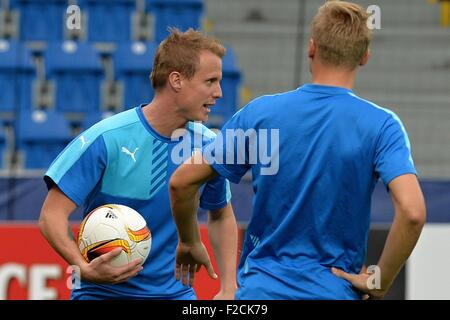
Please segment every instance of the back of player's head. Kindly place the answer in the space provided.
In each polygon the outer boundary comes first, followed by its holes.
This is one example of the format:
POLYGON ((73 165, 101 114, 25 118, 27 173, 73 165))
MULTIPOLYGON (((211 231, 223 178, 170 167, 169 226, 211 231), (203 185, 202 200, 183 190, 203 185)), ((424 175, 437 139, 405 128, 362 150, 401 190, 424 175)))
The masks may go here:
POLYGON ((368 48, 371 37, 371 31, 367 25, 368 13, 360 6, 353 3, 342 1, 328 1, 320 7, 317 14, 314 18, 311 25, 311 36, 317 47, 317 53, 321 61, 327 64, 338 67, 343 67, 353 69, 358 66, 361 60, 368 48))
POLYGON ((199 57, 201 51, 206 50, 211 52, 222 58, 226 50, 222 44, 217 40, 192 29, 182 32, 175 28, 170 28, 170 35, 159 45, 155 57, 152 72, 150 76, 153 88, 156 90, 164 87, 170 73, 176 71, 189 79, 193 77, 200 62, 199 57))

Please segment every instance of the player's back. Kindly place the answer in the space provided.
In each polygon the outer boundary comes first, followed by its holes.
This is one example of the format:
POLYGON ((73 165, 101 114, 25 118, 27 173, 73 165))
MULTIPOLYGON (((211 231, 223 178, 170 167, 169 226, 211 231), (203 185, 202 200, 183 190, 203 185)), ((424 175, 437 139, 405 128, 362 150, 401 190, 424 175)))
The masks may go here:
POLYGON ((334 266, 352 273, 358 273, 365 257, 370 218, 370 208, 371 194, 378 178, 374 171, 377 141, 384 125, 395 115, 355 96, 352 91, 343 88, 315 85, 305 85, 297 90, 277 95, 260 97, 242 110, 245 125, 249 128, 279 130, 279 162, 277 175, 263 175, 261 163, 251 166, 254 183, 255 194, 253 218, 248 227, 241 260, 239 276, 241 286, 236 298, 251 299, 318 299, 355 299, 360 298, 349 283, 332 275, 330 268, 334 266))

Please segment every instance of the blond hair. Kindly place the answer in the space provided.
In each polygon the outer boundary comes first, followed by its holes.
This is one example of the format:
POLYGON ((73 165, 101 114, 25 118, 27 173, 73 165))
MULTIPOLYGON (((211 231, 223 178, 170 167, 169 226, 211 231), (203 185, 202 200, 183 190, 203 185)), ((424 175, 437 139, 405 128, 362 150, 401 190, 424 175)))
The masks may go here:
POLYGON ((311 25, 311 36, 317 47, 320 60, 331 65, 339 67, 344 67, 352 69, 356 68, 369 47, 371 36, 371 31, 367 25, 368 13, 360 6, 353 3, 342 1, 329 1, 320 7, 317 14, 314 18, 311 25))
POLYGON ((202 50, 206 50, 211 52, 222 58, 226 50, 222 44, 217 40, 207 36, 191 28, 184 33, 175 28, 169 28, 170 34, 165 40, 160 43, 155 56, 153 67, 150 77, 153 88, 156 90, 164 87, 170 73, 176 71, 189 79, 193 77, 199 64, 199 55, 202 50))

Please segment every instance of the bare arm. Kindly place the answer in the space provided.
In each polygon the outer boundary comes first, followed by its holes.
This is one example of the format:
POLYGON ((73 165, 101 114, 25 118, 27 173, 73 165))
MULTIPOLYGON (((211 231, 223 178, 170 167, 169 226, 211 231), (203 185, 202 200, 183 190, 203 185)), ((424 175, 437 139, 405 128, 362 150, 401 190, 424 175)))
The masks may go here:
POLYGON ((55 186, 50 189, 42 207, 39 222, 40 231, 57 253, 67 261, 71 265, 79 267, 81 274, 81 278, 89 281, 103 283, 117 283, 125 281, 130 277, 136 275, 141 269, 138 261, 132 262, 127 266, 116 268, 109 265, 109 261, 114 257, 120 253, 120 248, 105 254, 91 261, 91 263, 86 262, 80 252, 78 247, 71 234, 68 220, 70 215, 76 208, 76 204, 65 195, 58 187, 55 186))
POLYGON ((237 288, 236 279, 237 240, 237 226, 233 210, 231 204, 229 204, 223 208, 214 211, 209 214, 208 221, 208 232, 209 238, 218 266, 221 280, 219 293, 215 297, 215 299, 224 299, 229 300, 234 299, 234 295, 237 288))
POLYGON ((357 288, 362 291, 368 293, 375 298, 383 298, 391 286, 395 278, 415 247, 426 219, 426 212, 424 198, 416 176, 411 174, 407 174, 398 177, 391 181, 389 185, 392 200, 395 210, 395 215, 393 223, 391 227, 382 253, 377 265, 380 269, 380 288, 370 289, 367 282, 369 275, 362 273, 358 275, 348 274, 340 270, 332 269, 335 274, 348 280, 357 288))
POLYGON ((82 256, 74 240, 70 229, 68 220, 70 215, 76 208, 76 204, 61 192, 59 188, 55 187, 50 189, 42 207, 39 222, 40 231, 54 249, 71 265, 83 266, 87 264, 87 263, 82 256))
POLYGON ((392 200, 395 210, 395 216, 382 253, 378 263, 381 273, 381 289, 385 292, 389 289, 401 268, 408 258, 413 250, 417 242, 426 219, 425 201, 419 184, 415 175, 410 174, 401 176, 393 180, 389 185, 392 200))
POLYGON ((175 275, 177 280, 181 279, 183 284, 187 285, 188 281, 191 286, 194 284, 195 272, 199 271, 203 264, 212 278, 218 278, 214 271, 208 254, 201 240, 197 219, 198 197, 198 192, 202 184, 215 177, 216 173, 204 160, 200 153, 196 153, 176 170, 171 178, 169 187, 171 204, 172 211, 177 228, 179 237, 179 242, 176 254, 176 262, 175 275))

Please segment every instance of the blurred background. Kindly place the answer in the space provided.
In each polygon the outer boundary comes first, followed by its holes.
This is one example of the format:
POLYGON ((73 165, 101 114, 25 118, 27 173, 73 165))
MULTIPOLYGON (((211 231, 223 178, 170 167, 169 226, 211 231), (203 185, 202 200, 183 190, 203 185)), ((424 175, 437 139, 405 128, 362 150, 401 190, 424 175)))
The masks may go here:
MULTIPOLYGON (((65 145, 82 131, 103 118, 150 101, 154 95, 149 80, 154 54, 159 42, 166 37, 168 26, 199 29, 220 39, 228 49, 223 62, 222 98, 212 110, 208 126, 217 129, 236 111, 256 96, 291 90, 310 81, 309 69, 306 47, 309 40, 309 25, 322 1, 315 0, 0 0, 0 240, 8 244, 0 253, 0 299, 66 299, 68 295, 66 265, 53 251, 40 235, 35 225, 47 190, 41 176, 65 145)), ((374 30, 370 61, 359 73, 354 91, 358 95, 396 112, 404 123, 411 142, 413 155, 427 203, 428 220, 418 245, 386 299, 450 299, 450 293, 446 288, 450 283, 447 267, 450 263, 450 1, 404 0, 354 1, 366 8, 375 4, 380 10, 380 29, 374 30)), ((376 264, 394 214, 385 186, 378 185, 373 196, 371 229, 368 247, 367 265, 376 264)), ((234 208, 243 234, 251 212, 252 188, 247 178, 240 185, 232 185, 234 208)), ((202 275, 196 287, 199 298, 209 299, 218 286, 202 275)), ((72 217, 75 229, 82 216, 79 209, 72 217)), ((202 212, 200 216, 205 222, 206 214, 202 212)))

